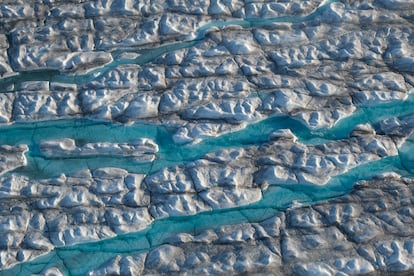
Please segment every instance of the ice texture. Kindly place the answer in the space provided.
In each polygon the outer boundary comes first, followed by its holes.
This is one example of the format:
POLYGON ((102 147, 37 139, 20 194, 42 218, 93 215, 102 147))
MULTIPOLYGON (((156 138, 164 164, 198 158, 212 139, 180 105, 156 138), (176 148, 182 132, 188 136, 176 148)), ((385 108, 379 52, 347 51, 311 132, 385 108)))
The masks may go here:
POLYGON ((155 154, 158 150, 158 146, 151 140, 143 138, 127 143, 110 143, 106 142, 96 143, 87 143, 77 147, 75 140, 68 138, 64 138, 57 140, 51 140, 43 141, 40 145, 40 149, 43 155, 47 157, 60 157, 83 156, 105 155, 126 156, 133 156, 135 161, 144 162, 153 161, 155 158, 155 154))
POLYGON ((355 112, 355 106, 404 99, 411 88, 409 63, 410 51, 409 25, 405 25, 406 14, 397 7, 392 12, 382 7, 388 4, 378 2, 370 6, 335 2, 324 5, 318 1, 309 1, 274 3, 235 3, 231 5, 220 3, 172 3, 98 2, 64 4, 38 4, 35 10, 26 5, 5 5, 5 10, 18 10, 19 22, 28 22, 22 27, 7 17, 3 19, 7 35, 5 41, 7 60, 13 71, 22 74, 30 70, 47 70, 53 74, 49 77, 35 76, 30 86, 40 93, 33 94, 25 81, 3 92, 18 91, 13 111, 3 114, 6 122, 78 117, 81 113, 90 118, 129 122, 137 120, 147 120, 167 124, 173 122, 180 127, 175 141, 185 143, 219 135, 247 122, 260 120, 272 114, 289 114, 312 128, 331 127, 339 120, 355 112), (81 78, 73 83, 73 71, 80 71, 81 78), (56 70, 69 73, 63 77, 55 75, 56 70), (393 27, 388 30, 382 24, 377 24, 378 20, 393 27), (32 84, 40 79, 44 83, 40 87, 32 84), (380 71, 385 65, 396 70, 380 71), (173 31, 178 24, 181 31, 173 31), (33 22, 33 17, 38 18, 40 22, 33 22), (91 72, 84 73, 91 66, 91 72))
POLYGON ((27 165, 27 161, 25 155, 29 148, 25 145, 19 145, 13 146, 5 145, 1 145, 0 148, 0 175, 1 175, 9 171, 12 171, 17 168, 27 165))
MULTIPOLYGON (((204 230, 193 230, 172 235, 165 239, 165 243, 152 249, 147 253, 144 264, 140 266, 139 272, 145 274, 179 274, 184 272, 194 274, 245 273, 283 275, 289 274, 300 275, 358 275, 381 271, 388 273, 394 273, 413 270, 413 221, 409 211, 413 209, 410 202, 413 185, 412 180, 403 179, 398 176, 388 176, 384 178, 361 182, 356 187, 349 195, 314 204, 314 206, 294 207, 284 211, 276 211, 274 215, 263 220, 257 219, 253 222, 248 222, 219 226, 204 230)), ((91 273, 96 273, 104 269, 128 269, 128 264, 124 265, 127 258, 142 258, 142 254, 112 257, 91 273)))
POLYGON ((86 0, 54 1, 3 0, 0 4, 0 275, 29 274, 52 275, 235 274, 350 275, 372 273, 410 273, 414 271, 412 206, 414 162, 414 97, 413 2, 409 0, 350 1, 346 0, 227 1, 223 0, 190 1, 86 0))
MULTIPOLYGON (((152 241, 153 246, 144 251, 140 249, 131 250, 127 255, 122 249, 134 248, 129 243, 140 240, 140 235, 110 239, 101 243, 101 248, 108 248, 106 242, 113 249, 112 253, 97 261, 95 268, 90 269, 83 267, 86 261, 68 263, 68 267, 50 264, 40 268, 39 272, 56 271, 63 273, 71 270, 90 275, 115 274, 127 275, 142 274, 170 274, 177 275, 183 273, 219 274, 224 273, 272 274, 281 275, 291 274, 300 275, 320 274, 329 275, 355 275, 379 272, 389 274, 413 271, 413 227, 411 199, 413 188, 413 181, 395 174, 389 174, 367 181, 359 182, 349 194, 336 198, 306 206, 296 206, 283 210, 270 210, 259 212, 254 209, 243 209, 245 222, 221 221, 219 212, 205 216, 215 220, 218 225, 206 228, 201 225, 176 221, 176 224, 188 223, 193 226, 182 232, 178 230, 173 233, 159 229, 158 237, 147 234, 143 237, 152 241)), ((94 256, 90 253, 82 252, 82 246, 65 249, 75 256, 94 256)))

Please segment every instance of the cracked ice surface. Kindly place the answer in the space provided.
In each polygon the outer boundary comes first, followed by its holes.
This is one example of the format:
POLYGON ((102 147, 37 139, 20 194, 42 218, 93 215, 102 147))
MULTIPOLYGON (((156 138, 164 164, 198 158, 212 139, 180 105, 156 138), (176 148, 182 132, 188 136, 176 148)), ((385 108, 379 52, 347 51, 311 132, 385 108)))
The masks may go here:
MULTIPOLYGON (((106 240, 113 252, 98 260, 88 249, 81 246, 66 249, 56 253, 60 258, 66 254, 73 255, 74 259, 67 258, 71 263, 67 266, 45 265, 44 269, 38 271, 44 274, 53 273, 66 274, 77 270, 79 274, 102 275, 172 274, 191 273, 213 274, 228 273, 269 273, 279 275, 293 274, 298 275, 320 274, 333 275, 339 274, 352 275, 385 271, 392 273, 405 271, 408 273, 413 270, 413 234, 412 201, 413 181, 392 173, 369 181, 359 182, 350 194, 308 206, 292 207, 286 210, 272 209, 265 209, 261 212, 251 209, 244 209, 243 222, 235 222, 228 224, 228 214, 206 214, 204 219, 214 219, 218 225, 207 228, 194 222, 187 231, 170 233, 165 232, 157 238, 147 233, 143 238, 150 240, 152 245, 148 250, 134 249, 130 244, 139 240, 139 235, 106 240), (86 255, 95 262, 96 267, 88 270, 86 255), (125 254, 124 249, 129 250, 130 254, 125 254)), ((107 248, 105 242, 100 245, 102 249, 107 248)))
MULTIPOLYGON (((150 250, 139 273, 176 273, 183 272, 209 274, 232 272, 239 273, 266 273, 306 275, 313 273, 331 275, 339 273, 354 275, 382 270, 393 272, 408 270, 413 270, 413 236, 412 198, 413 182, 394 176, 360 183, 350 195, 305 207, 298 207, 279 212, 274 216, 263 221, 253 223, 249 222, 218 227, 206 230, 174 235, 167 239, 164 244, 150 250), (173 255, 173 260, 167 257, 173 255)), ((121 259, 109 261, 96 270, 98 274, 106 269, 123 269, 121 259)), ((137 258, 139 254, 130 256, 137 258)))
POLYGON ((15 189, 2 197, 3 206, 15 206, 3 211, 5 219, 3 233, 10 237, 2 252, 5 267, 16 258, 26 259, 31 256, 46 252, 57 246, 64 246, 111 237, 120 234, 143 229, 155 219, 172 216, 193 215, 200 212, 241 206, 260 201, 268 186, 321 185, 328 183, 331 178, 345 173, 353 167, 398 154, 396 144, 390 137, 376 135, 371 129, 359 125, 349 139, 316 145, 305 145, 298 142, 290 131, 280 131, 272 135, 272 141, 259 147, 223 150, 206 155, 199 160, 187 164, 166 168, 149 175, 133 174, 119 168, 104 168, 91 171, 85 170, 72 175, 62 175, 57 178, 34 181, 14 175, 2 179, 3 186, 10 182, 15 189), (22 223, 17 230, 7 223, 11 218, 22 223))
POLYGON ((40 145, 41 153, 47 157, 63 157, 78 156, 101 155, 110 155, 129 156, 140 157, 136 159, 142 161, 153 161, 155 158, 155 154, 158 150, 158 148, 154 141, 145 138, 134 141, 130 143, 109 143, 105 142, 99 143, 87 143, 81 146, 77 146, 75 140, 68 138, 57 140, 51 140, 43 141, 40 145))
POLYGON ((0 263, 1 273, 24 274, 87 274, 233 273, 354 274, 384 271, 413 271, 412 176, 414 170, 413 113, 414 101, 411 93, 414 85, 413 18, 414 4, 409 0, 352 1, 348 0, 308 1, 146 1, 125 0, 93 1, 4 1, 0 5, 0 263), (76 248, 85 253, 84 261, 77 258, 76 248), (137 239, 124 249, 121 241, 137 239), (106 243, 117 245, 106 249, 106 243))
POLYGON ((1 146, 0 147, 0 175, 1 175, 9 171, 13 171, 15 169, 26 165, 28 163, 24 154, 28 151, 28 149, 26 145, 21 145, 13 146, 3 145, 1 146))
POLYGON ((146 120, 179 126, 175 141, 185 143, 217 135, 242 126, 247 122, 260 120, 271 114, 289 114, 312 128, 328 127, 355 111, 355 106, 405 98, 412 84, 409 68, 410 45, 409 30, 409 17, 404 10, 391 13, 382 7, 387 4, 379 2, 374 5, 334 2, 325 9, 318 9, 319 1, 302 1, 298 3, 234 3, 231 8, 225 3, 200 3, 184 8, 182 3, 145 3, 125 1, 123 7, 119 2, 69 4, 37 4, 35 9, 22 5, 6 5, 5 11, 15 11, 21 20, 17 23, 5 15, 3 20, 8 39, 4 39, 5 62, 9 69, 4 73, 22 72, 18 75, 10 77, 2 91, 6 97, 13 97, 13 111, 4 107, 3 117, 6 122, 85 116, 92 118, 129 122, 137 120, 146 120), (56 69, 63 73, 84 65, 96 68, 74 80, 72 73, 56 75, 56 69), (200 36, 193 40, 179 37, 192 32, 200 36), (178 24, 182 27, 179 33, 166 30, 178 24), (111 59, 92 55, 104 51, 111 59), (50 70, 34 76, 24 72, 50 70), (104 42, 109 41, 116 46, 114 50, 104 42), (138 32, 149 32, 149 36, 140 36, 138 32), (33 17, 38 18, 40 22, 32 22, 33 17), (259 19, 256 27, 250 27, 259 19), (219 5, 222 12, 216 13, 219 5))

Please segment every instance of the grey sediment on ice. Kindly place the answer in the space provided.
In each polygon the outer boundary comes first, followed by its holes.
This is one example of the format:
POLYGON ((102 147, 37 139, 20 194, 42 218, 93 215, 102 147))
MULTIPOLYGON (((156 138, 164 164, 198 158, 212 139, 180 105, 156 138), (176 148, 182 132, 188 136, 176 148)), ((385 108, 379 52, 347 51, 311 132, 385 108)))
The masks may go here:
POLYGON ((413 233, 412 201, 413 181, 395 176, 388 176, 384 178, 360 182, 349 195, 344 196, 310 206, 290 208, 262 221, 227 225, 209 229, 177 234, 165 239, 165 244, 153 248, 147 253, 139 253, 111 258, 90 274, 97 275, 112 273, 149 274, 169 273, 173 275, 185 272, 193 274, 250 273, 281 275, 307 275, 311 274, 326 275, 355 275, 382 272, 395 273, 406 270, 412 272, 413 266, 412 254, 414 244, 413 233))
POLYGON ((0 187, 0 273, 91 274, 227 273, 350 274, 414 271, 413 186, 411 178, 414 171, 412 132, 414 128, 412 92, 414 83, 413 16, 414 4, 409 0, 347 1, 131 1, 6 1, 0 4, 0 187), (135 130, 134 136, 122 139, 91 132, 79 139, 75 129, 71 132, 57 124, 43 129, 53 132, 38 139, 33 130, 24 132, 25 124, 63 120, 89 124, 84 119, 115 126, 121 138, 120 125, 125 124, 125 134, 137 124, 156 129, 153 135, 135 130), (159 229, 163 239, 142 240, 142 249, 118 254, 116 249, 99 252, 99 242, 117 242, 129 233, 152 233, 150 229, 159 229), (243 130, 256 123, 258 133, 269 118, 289 118, 288 124, 275 125, 275 130, 257 142, 242 135, 255 135, 243 130), (82 267, 72 261, 83 244, 97 247, 95 254, 107 254, 102 260, 92 261, 82 267), (54 176, 46 177, 47 166, 55 170, 69 159, 76 171, 63 168, 54 176), (200 217, 212 214, 204 229, 191 229, 200 217), (264 221, 253 217, 254 210, 274 210, 264 221), (170 234, 161 228, 163 221, 182 225, 170 234), (122 159, 140 168, 142 174, 122 168, 122 159), (232 210, 241 216, 226 223, 223 217, 232 210), (169 146, 176 151, 165 164, 169 146), (79 160, 86 166, 80 169, 72 164, 79 160), (3 131, 6 135, 17 133, 22 137, 1 137, 3 131), (188 217, 189 227, 179 221, 188 217), (32 178, 28 170, 41 176, 32 178), (232 134, 238 145, 231 145, 232 134), (222 144, 221 136, 230 140, 222 144))

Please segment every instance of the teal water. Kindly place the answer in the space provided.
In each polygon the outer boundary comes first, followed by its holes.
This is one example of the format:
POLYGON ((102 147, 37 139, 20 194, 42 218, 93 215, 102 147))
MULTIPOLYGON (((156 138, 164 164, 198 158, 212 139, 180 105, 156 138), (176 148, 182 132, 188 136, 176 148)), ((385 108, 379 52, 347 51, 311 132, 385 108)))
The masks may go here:
MULTIPOLYGON (((284 187, 278 186, 270 187, 261 201, 247 206, 201 213, 193 216, 168 218, 156 221, 144 231, 122 235, 102 241, 59 248, 48 254, 29 262, 18 265, 9 270, 1 271, 0 275, 29 275, 39 272, 46 267, 56 266, 68 275, 82 275, 117 255, 127 255, 146 251, 162 243, 175 233, 185 232, 192 233, 220 225, 247 222, 259 222, 274 215, 291 205, 293 201, 305 204, 310 204, 323 200, 340 196, 349 192, 357 181, 370 178, 381 172, 395 171, 406 176, 411 176, 414 169, 414 159, 411 154, 414 150, 414 139, 409 139, 400 149, 400 155, 386 158, 362 165, 332 179, 327 186, 319 187, 297 185, 284 187)), ((2 127, 0 131, 1 143, 27 143, 34 147, 41 139, 47 139, 69 137, 86 142, 101 141, 104 136, 106 141, 117 142, 135 139, 139 137, 149 137, 155 139, 160 146, 160 154, 165 154, 174 162, 181 162, 212 150, 226 147, 252 145, 262 142, 266 142, 269 134, 277 128, 289 128, 304 142, 317 143, 333 139, 341 139, 347 137, 356 124, 367 122, 372 123, 389 116, 400 116, 408 114, 413 102, 413 96, 411 95, 406 101, 389 103, 377 106, 363 107, 353 115, 341 121, 333 129, 323 129, 312 132, 299 122, 287 116, 276 116, 249 126, 245 129, 194 145, 185 146, 171 157, 175 150, 172 140, 172 130, 155 125, 139 124, 128 126, 92 121, 51 121, 34 124, 18 124, 2 127)))
POLYGON ((400 148, 399 151, 399 155, 401 162, 402 165, 405 170, 413 174, 414 174, 414 137, 412 134, 405 142, 400 148))
POLYGON ((382 119, 407 115, 412 113, 414 109, 414 94, 410 94, 406 100, 393 102, 372 106, 361 107, 352 115, 339 121, 334 127, 316 130, 310 130, 302 123, 286 115, 276 115, 267 119, 249 125, 244 129, 219 136, 215 138, 211 138, 194 145, 179 145, 175 144, 172 137, 177 129, 163 126, 145 123, 136 123, 130 126, 119 124, 78 119, 74 120, 61 120, 32 123, 18 123, 10 125, 0 126, 0 144, 14 145, 19 144, 26 144, 30 147, 27 154, 28 166, 13 171, 36 179, 55 177, 63 173, 71 173, 87 167, 93 169, 108 166, 119 167, 135 173, 150 173, 165 167, 193 161, 198 159, 207 153, 222 149, 233 147, 245 147, 257 145, 267 142, 270 134, 274 131, 280 129, 290 129, 298 138, 300 142, 307 144, 316 144, 325 143, 332 140, 346 139, 355 126, 362 123, 368 123, 374 125, 382 119), (90 142, 128 142, 142 137, 151 138, 158 144, 159 148, 155 162, 142 163, 132 162, 132 158, 125 158, 117 156, 96 156, 65 158, 57 158, 49 159, 42 156, 38 146, 41 141, 63 138, 71 138, 76 140, 79 145, 90 142))
MULTIPOLYGON (((113 61, 99 68, 94 69, 85 74, 67 74, 61 73, 57 70, 43 69, 21 72, 18 74, 0 79, 0 87, 5 87, 12 85, 19 88, 19 84, 24 81, 45 81, 66 83, 79 84, 79 85, 86 84, 93 80, 99 79, 104 74, 122 64, 136 64, 141 65, 147 63, 164 54, 169 52, 186 48, 193 46, 203 40, 208 30, 214 27, 223 28, 234 25, 240 26, 244 28, 263 27, 271 24, 280 22, 293 23, 299 23, 314 20, 319 16, 333 3, 340 0, 328 0, 308 15, 294 16, 284 16, 269 18, 248 18, 240 20, 218 21, 213 21, 201 27, 195 31, 196 35, 195 38, 187 41, 178 42, 147 49, 142 49, 134 51, 140 55, 136 58, 130 59, 120 57, 123 51, 115 51, 112 53, 113 57, 113 61)), ((0 91, 1 93, 6 91, 0 91)))
MULTIPOLYGON (((245 129, 206 140, 198 144, 181 146, 174 144, 172 136, 176 129, 144 123, 137 123, 131 126, 86 120, 70 120, 33 123, 20 123, 0 127, 0 144, 29 144, 30 150, 27 154, 29 165, 17 170, 13 172, 27 175, 33 179, 54 177, 62 173, 70 173, 86 167, 91 168, 110 166, 124 168, 131 172, 150 173, 164 167, 196 160, 206 153, 225 148, 257 145, 267 142, 270 134, 277 129, 291 129, 302 143, 313 144, 347 138, 354 127, 361 123, 369 123, 375 126, 378 121, 385 118, 411 114, 414 106, 414 96, 410 95, 407 100, 372 106, 361 106, 355 114, 342 120, 331 129, 310 130, 301 123, 288 116, 277 116, 249 125, 245 129), (160 149, 156 161, 152 163, 137 164, 126 158, 120 158, 115 156, 51 159, 44 158, 38 147, 39 141, 62 138, 73 138, 80 144, 90 142, 127 142, 141 137, 155 139, 160 149)), ((122 235, 102 241, 59 248, 32 261, 20 264, 8 270, 0 271, 0 275, 31 275, 39 272, 47 267, 57 267, 64 273, 70 275, 83 275, 115 256, 143 252, 162 244, 175 233, 194 233, 222 225, 246 222, 259 222, 273 216, 297 202, 303 204, 311 204, 348 193, 357 181, 371 178, 381 172, 395 171, 410 178, 414 172, 414 139, 409 139, 400 149, 399 156, 389 157, 362 165, 332 179, 327 186, 317 187, 302 185, 269 187, 261 201, 247 206, 201 213, 193 216, 173 217, 156 221, 143 231, 122 235)), ((196 39, 162 46, 154 49, 138 51, 139 57, 135 59, 123 59, 114 51, 114 62, 83 75, 69 75, 50 70, 23 72, 18 75, 0 80, 0 86, 14 84, 29 80, 44 80, 80 84, 88 83, 121 64, 144 64, 165 53, 193 46, 203 39, 210 28, 215 27, 223 28, 232 25, 237 25, 246 28, 259 27, 278 22, 290 22, 295 23, 316 19, 334 0, 330 0, 307 16, 295 16, 261 19, 250 19, 211 23, 198 29, 196 39)))
MULTIPOLYGON (((89 271, 101 265, 112 258, 119 255, 126 256, 148 251, 152 248, 163 244, 171 237, 178 233, 185 233, 196 234, 203 230, 226 225, 247 222, 260 222, 278 214, 282 210, 288 208, 293 202, 305 204, 309 204, 346 194, 350 191, 355 183, 361 180, 369 179, 375 175, 382 172, 396 171, 404 175, 411 176, 402 165, 398 156, 393 156, 362 165, 334 178, 325 187, 318 187, 302 185, 296 185, 288 187, 270 187, 261 201, 242 207, 204 212, 192 216, 172 217, 156 221, 143 231, 121 235, 105 240, 58 248, 47 254, 32 261, 19 264, 10 269, 0 271, 0 275, 30 275, 38 273, 47 268, 56 267, 67 275, 85 275, 89 271)), ((407 149, 414 150, 414 144, 407 145, 407 149)))
MULTIPOLYGON (((358 180, 369 179, 378 173, 394 171, 411 178, 414 168, 414 159, 411 154, 414 150, 414 139, 409 139, 400 149, 400 155, 389 157, 362 165, 334 178, 326 186, 318 187, 305 185, 283 186, 273 186, 266 191, 262 200, 256 203, 241 207, 200 213, 194 216, 172 217, 156 221, 144 231, 122 235, 102 241, 58 248, 48 254, 0 272, 0 275, 29 275, 39 272, 48 267, 57 267, 66 275, 83 275, 117 255, 126 255, 143 252, 162 244, 175 233, 196 233, 202 230, 222 225, 246 222, 260 222, 275 215, 295 202, 305 204, 309 204, 347 194, 358 180)), ((180 162, 187 158, 191 159, 200 154, 199 149, 205 148, 205 152, 222 147, 250 145, 266 140, 271 132, 279 128, 290 128, 301 140, 316 143, 330 139, 341 139, 347 137, 356 124, 367 122, 372 123, 389 116, 400 116, 408 114, 413 102, 413 96, 411 95, 406 101, 389 103, 377 106, 363 107, 353 115, 341 121, 333 129, 325 129, 312 132, 300 123, 287 116, 276 116, 249 126, 243 130, 205 141, 201 144, 182 147, 180 151, 180 158, 174 161, 180 162)), ((86 141, 101 141, 104 136, 106 141, 123 141, 143 137, 152 137, 160 146, 160 154, 168 155, 175 150, 172 144, 171 130, 156 125, 137 124, 128 126, 81 120, 83 121, 53 121, 30 124, 18 124, 2 127, 0 131, 1 143, 27 143, 34 146, 38 140, 45 139, 68 137, 86 141)))

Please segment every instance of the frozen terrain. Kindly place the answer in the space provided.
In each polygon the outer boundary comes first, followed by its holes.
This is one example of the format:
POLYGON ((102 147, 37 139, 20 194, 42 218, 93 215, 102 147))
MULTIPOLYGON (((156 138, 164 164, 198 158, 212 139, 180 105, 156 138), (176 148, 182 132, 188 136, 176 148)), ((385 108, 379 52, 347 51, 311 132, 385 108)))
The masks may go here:
POLYGON ((414 133, 414 2, 410 0, 300 0, 175 1, 123 0, 53 1, 2 0, 0 4, 0 275, 59 275, 220 274, 343 275, 393 273, 410 273, 414 271, 414 133))

